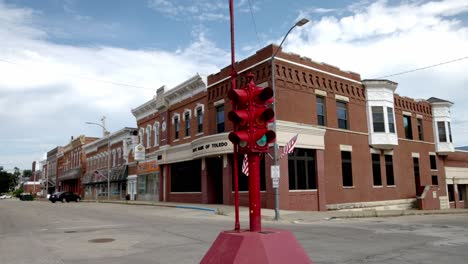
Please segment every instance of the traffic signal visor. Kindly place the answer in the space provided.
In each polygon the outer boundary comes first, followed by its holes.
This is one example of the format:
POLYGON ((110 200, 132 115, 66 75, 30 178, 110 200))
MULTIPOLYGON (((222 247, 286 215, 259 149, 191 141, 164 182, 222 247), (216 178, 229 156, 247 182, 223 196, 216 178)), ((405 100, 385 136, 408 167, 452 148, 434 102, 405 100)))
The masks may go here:
POLYGON ((256 86, 253 90, 253 102, 258 105, 263 105, 274 102, 273 101, 273 97, 274 93, 272 88, 271 87, 267 87, 263 88, 256 86))
POLYGON ((240 150, 242 149, 246 149, 248 147, 249 143, 249 135, 247 131, 237 131, 235 132, 231 132, 228 137, 230 141, 234 144, 239 146, 240 150))

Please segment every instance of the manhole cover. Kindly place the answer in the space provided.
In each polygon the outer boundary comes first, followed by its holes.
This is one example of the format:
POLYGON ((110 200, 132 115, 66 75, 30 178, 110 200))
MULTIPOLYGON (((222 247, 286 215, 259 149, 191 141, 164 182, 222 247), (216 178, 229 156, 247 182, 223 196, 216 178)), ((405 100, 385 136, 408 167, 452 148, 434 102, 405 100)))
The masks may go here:
POLYGON ((96 239, 92 239, 87 242, 94 243, 106 243, 115 241, 115 239, 109 238, 100 238, 96 239))
POLYGON ((64 231, 64 233, 75 233, 78 231, 70 230, 68 231, 64 231))

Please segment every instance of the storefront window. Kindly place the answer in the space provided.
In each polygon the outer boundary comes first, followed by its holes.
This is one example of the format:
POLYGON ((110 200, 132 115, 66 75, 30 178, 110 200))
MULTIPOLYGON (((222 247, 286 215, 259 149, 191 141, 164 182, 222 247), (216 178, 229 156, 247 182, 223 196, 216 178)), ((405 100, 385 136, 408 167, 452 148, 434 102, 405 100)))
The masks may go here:
POLYGON ((183 162, 172 164, 171 169, 171 192, 201 192, 201 160, 193 160, 191 161, 183 162))
POLYGON ((288 155, 288 163, 289 185, 289 189, 293 190, 317 189, 316 179, 315 150, 306 149, 302 149, 296 148, 292 153, 288 155))

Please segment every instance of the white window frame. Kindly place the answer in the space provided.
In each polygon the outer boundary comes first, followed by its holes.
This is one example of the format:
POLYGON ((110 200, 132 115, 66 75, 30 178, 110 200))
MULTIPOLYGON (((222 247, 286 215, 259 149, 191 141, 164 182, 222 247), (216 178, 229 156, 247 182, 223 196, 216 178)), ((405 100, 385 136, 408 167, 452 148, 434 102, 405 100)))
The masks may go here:
POLYGON ((147 142, 146 143, 146 148, 150 148, 151 146, 151 136, 152 132, 151 134, 152 126, 150 125, 149 124, 146 128, 146 134, 147 132, 146 138, 147 142))
POLYGON ((114 148, 112 151, 112 167, 115 167, 116 165, 116 151, 114 148))
POLYGON ((122 153, 121 148, 118 148, 117 151, 117 158, 118 162, 117 160, 118 165, 122 165, 123 161, 122 163, 122 153))
POLYGON ((139 142, 140 140, 139 144, 142 145, 143 145, 144 141, 144 136, 145 130, 142 126, 139 131, 139 142))
MULTIPOLYGON (((202 104, 197 104, 197 105, 194 110, 194 116, 195 116, 197 120, 196 124, 197 124, 196 128, 197 134, 202 134, 203 132, 203 128, 201 132, 198 131, 198 128, 200 124, 198 118, 198 110, 201 109, 201 113, 203 117, 205 114, 204 105, 202 104)), ((204 125, 203 118, 202 118, 201 122, 202 128, 204 125)))
POLYGON ((154 146, 159 146, 159 139, 160 135, 159 134, 160 128, 160 124, 159 122, 155 122, 154 127, 154 133, 155 139, 154 146))

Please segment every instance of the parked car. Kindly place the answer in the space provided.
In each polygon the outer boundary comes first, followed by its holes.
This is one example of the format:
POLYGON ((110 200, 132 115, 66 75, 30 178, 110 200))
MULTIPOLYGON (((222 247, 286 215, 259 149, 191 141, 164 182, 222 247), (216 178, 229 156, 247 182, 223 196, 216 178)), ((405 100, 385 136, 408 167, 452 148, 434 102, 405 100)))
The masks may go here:
POLYGON ((81 200, 81 197, 78 195, 71 192, 56 192, 49 197, 49 200, 53 203, 55 203, 57 201, 61 201, 62 203, 67 202, 73 201, 78 202, 81 200))
POLYGON ((33 201, 34 199, 34 197, 29 193, 24 193, 20 194, 20 197, 19 197, 21 201, 33 201))
POLYGON ((1 194, 0 199, 10 199, 13 197, 9 195, 4 194, 6 195, 2 195, 1 194))

